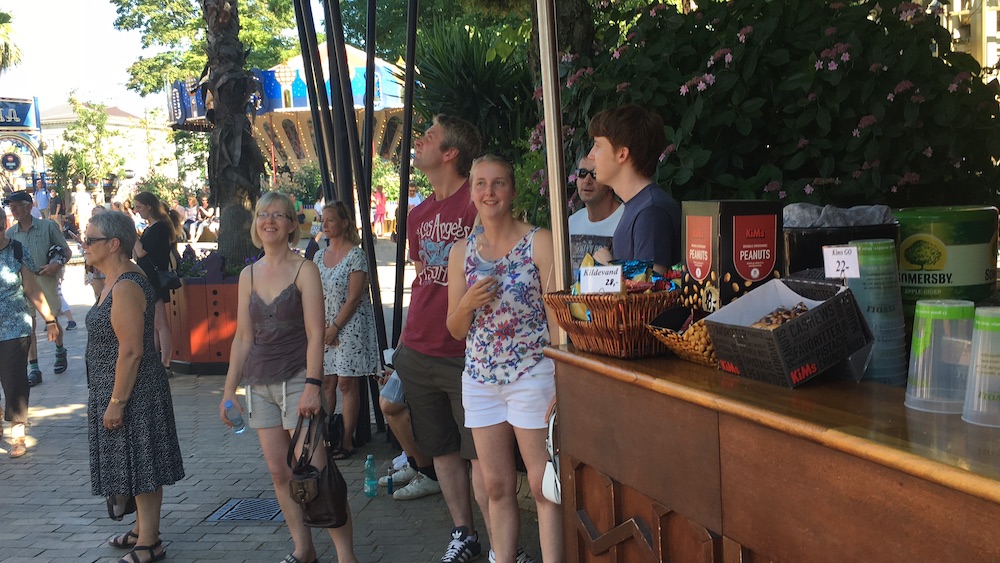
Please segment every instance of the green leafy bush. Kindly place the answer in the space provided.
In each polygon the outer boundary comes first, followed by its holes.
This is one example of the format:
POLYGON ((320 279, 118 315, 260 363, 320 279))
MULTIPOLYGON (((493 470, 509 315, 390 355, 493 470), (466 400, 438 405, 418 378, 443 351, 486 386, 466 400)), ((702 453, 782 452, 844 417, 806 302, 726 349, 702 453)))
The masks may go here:
POLYGON ((656 179, 678 199, 757 198, 839 204, 886 203, 894 206, 997 202, 1000 137, 996 83, 984 84, 978 63, 968 55, 951 51, 950 34, 919 4, 894 0, 839 2, 748 0, 722 2, 706 0, 686 15, 663 3, 637 11, 604 1, 607 21, 594 53, 563 54, 560 69, 568 161, 591 142, 585 127, 596 111, 624 103, 636 103, 658 112, 665 119, 668 142, 656 179))
POLYGON ((150 174, 138 180, 135 187, 134 193, 144 192, 150 192, 165 204, 169 205, 171 199, 176 198, 185 205, 187 204, 185 187, 180 181, 163 175, 156 172, 150 172, 150 174))

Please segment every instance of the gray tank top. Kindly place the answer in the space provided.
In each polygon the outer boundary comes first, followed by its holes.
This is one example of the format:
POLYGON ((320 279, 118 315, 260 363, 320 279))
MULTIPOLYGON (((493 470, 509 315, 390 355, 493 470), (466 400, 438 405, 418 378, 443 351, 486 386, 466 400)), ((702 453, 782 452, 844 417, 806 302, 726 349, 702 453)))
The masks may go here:
POLYGON ((306 366, 307 339, 305 330, 301 294, 295 283, 304 261, 303 259, 292 283, 287 287, 268 305, 253 289, 253 265, 250 270, 251 286, 249 309, 252 327, 253 339, 243 370, 243 383, 249 385, 281 383, 288 380, 306 366))

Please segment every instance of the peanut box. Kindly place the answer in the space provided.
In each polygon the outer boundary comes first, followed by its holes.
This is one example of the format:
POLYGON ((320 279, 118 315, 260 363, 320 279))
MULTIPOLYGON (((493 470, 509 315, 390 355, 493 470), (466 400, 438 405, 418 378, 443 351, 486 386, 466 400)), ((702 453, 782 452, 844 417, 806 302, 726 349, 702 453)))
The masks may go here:
POLYGON ((782 227, 782 206, 777 202, 750 200, 721 200, 717 201, 686 201, 682 203, 682 304, 704 314, 710 314, 756 287, 778 277, 780 268, 783 263, 781 239, 782 227))

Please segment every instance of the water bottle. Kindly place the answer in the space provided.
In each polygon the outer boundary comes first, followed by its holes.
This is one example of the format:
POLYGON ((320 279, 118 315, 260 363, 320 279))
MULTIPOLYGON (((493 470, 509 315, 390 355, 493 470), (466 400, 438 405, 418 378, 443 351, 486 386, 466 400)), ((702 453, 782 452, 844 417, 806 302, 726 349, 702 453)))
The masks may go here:
POLYGON ((377 482, 375 462, 373 454, 368 454, 365 464, 364 495, 370 498, 377 496, 377 482))
POLYGON ((244 421, 238 410, 235 409, 232 401, 227 400, 225 404, 227 418, 233 425, 234 434, 242 434, 246 429, 244 421))
POLYGON ((387 485, 388 495, 392 495, 394 491, 393 475, 394 471, 393 467, 390 466, 387 470, 387 485))

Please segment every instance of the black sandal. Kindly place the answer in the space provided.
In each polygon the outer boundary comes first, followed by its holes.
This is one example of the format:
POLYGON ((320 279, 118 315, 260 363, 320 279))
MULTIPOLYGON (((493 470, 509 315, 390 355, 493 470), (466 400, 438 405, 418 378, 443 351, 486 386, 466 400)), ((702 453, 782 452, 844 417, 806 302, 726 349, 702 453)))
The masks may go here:
POLYGON ((154 553, 156 549, 162 547, 162 540, 159 540, 151 546, 134 546, 132 550, 120 559, 118 563, 150 563, 162 560, 166 558, 166 553, 164 549, 158 554, 154 553), (151 557, 147 562, 143 562, 138 554, 139 551, 147 551, 151 557))
POLYGON ((116 536, 115 536, 108 540, 108 545, 117 548, 131 548, 135 547, 139 536, 132 529, 126 533, 116 536))
POLYGON ((345 460, 353 456, 356 452, 356 448, 348 449, 341 448, 337 448, 331 455, 332 459, 340 461, 341 460, 345 460))
MULTIPOLYGON (((294 554, 287 554, 281 563, 304 563, 293 555, 294 554)), ((318 559, 314 559, 311 563, 318 563, 318 559)))

